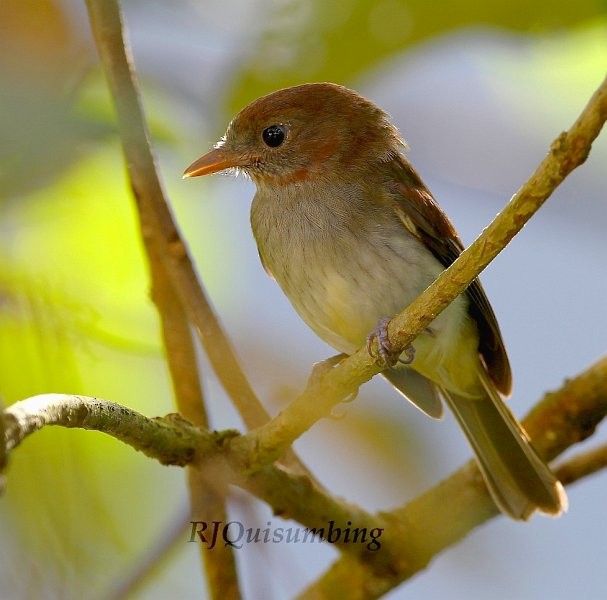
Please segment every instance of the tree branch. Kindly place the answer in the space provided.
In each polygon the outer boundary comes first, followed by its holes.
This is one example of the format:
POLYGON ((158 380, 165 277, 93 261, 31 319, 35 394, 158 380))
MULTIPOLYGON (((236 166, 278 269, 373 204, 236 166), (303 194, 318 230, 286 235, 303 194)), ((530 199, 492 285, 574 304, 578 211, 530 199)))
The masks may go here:
POLYGON ((46 426, 57 425, 69 428, 78 428, 106 433, 165 465, 185 466, 195 460, 197 453, 212 454, 216 441, 210 433, 205 434, 177 414, 170 415, 160 418, 148 418, 135 411, 114 403, 99 399, 77 395, 57 394, 43 394, 12 404, 2 412, 2 419, 5 431, 5 449, 10 451, 17 447, 25 438, 46 426))
MULTIPOLYGON (((513 238, 572 170, 584 162, 607 117, 607 80, 605 78, 569 131, 560 134, 552 144, 548 155, 495 219, 449 268, 444 271, 421 295, 390 322, 388 329, 391 345, 396 351, 405 349, 482 271, 513 238)), ((332 369, 324 371, 318 377, 313 373, 306 390, 267 424, 232 441, 242 454, 248 456, 253 469, 276 460, 292 443, 318 420, 328 415, 334 406, 383 369, 364 347, 332 369)))
MULTIPOLYGON (((175 413, 159 418, 149 418, 135 411, 105 400, 76 395, 44 394, 15 403, 0 414, 0 421, 6 430, 5 449, 9 451, 15 448, 28 436, 48 425, 57 425, 69 428, 79 428, 106 433, 166 465, 205 467, 220 485, 235 484, 253 493, 273 507, 275 514, 295 519, 311 527, 321 526, 331 519, 336 521, 351 520, 362 527, 383 528, 387 525, 378 517, 373 516, 351 503, 347 503, 328 494, 306 475, 290 471, 280 466, 268 466, 256 473, 250 474, 238 456, 231 453, 226 441, 238 433, 232 430, 211 433, 205 429, 196 427, 175 413)), ((350 544, 341 543, 341 547, 358 555, 363 551, 350 544)))
MULTIPOLYGON (((372 564, 353 561, 351 556, 343 556, 314 584, 303 594, 302 598, 334 598, 346 597, 357 599, 374 598, 380 596, 425 568, 436 555, 465 537, 471 530, 499 514, 490 498, 475 462, 471 461, 443 481, 407 504, 388 513, 390 518, 401 524, 405 546, 401 547, 403 564, 388 575, 377 571, 372 564)), ((551 460, 572 445, 585 439, 594 432, 597 425, 607 414, 607 356, 576 377, 567 381, 559 390, 547 393, 522 422, 532 439, 534 447, 543 458, 551 460)), ((565 478, 569 468, 573 480, 596 471, 602 458, 598 454, 563 467, 565 478)))
POLYGON ((607 467, 607 443, 589 451, 576 456, 561 464, 555 471, 556 474, 563 485, 569 485, 583 478, 593 474, 607 467))
MULTIPOLYGON (((174 289, 163 256, 167 252, 163 245, 164 236, 178 235, 168 209, 159 219, 152 209, 155 203, 166 207, 161 186, 157 175, 144 116, 140 103, 136 76, 127 58, 128 49, 118 1, 89 0, 88 5, 91 24, 98 48, 110 82, 119 119, 119 128, 129 168, 129 174, 135 197, 139 200, 137 204, 144 244, 150 269, 152 296, 161 320, 163 340, 178 411, 191 422, 207 428, 208 422, 199 375, 199 368, 188 319, 181 300, 174 289)), ((201 559, 207 576, 212 597, 218 600, 240 599, 235 561, 232 547, 219 545, 211 553, 201 548, 201 559)), ((206 476, 204 471, 191 466, 188 470, 188 482, 191 518, 196 519, 202 515, 209 520, 226 521, 225 490, 216 489, 206 476)))
POLYGON ((122 32, 119 6, 117 0, 87 0, 89 11, 97 45, 116 107, 118 123, 130 178, 139 214, 144 239, 152 237, 158 245, 160 254, 173 285, 189 317, 199 334, 201 342, 220 381, 232 399, 248 427, 258 426, 267 421, 269 417, 248 383, 232 347, 224 332, 196 273, 184 242, 179 233, 158 176, 134 76, 122 32))
MULTIPOLYGON (((351 521, 356 528, 382 529, 382 552, 370 552, 362 545, 342 543, 338 545, 345 555, 308 591, 311 595, 333 589, 337 597, 372 598, 386 592, 424 568, 434 556, 463 538, 474 528, 498 514, 475 463, 471 461, 423 494, 397 509, 373 515, 320 489, 304 475, 293 473, 280 466, 268 466, 250 473, 249 464, 231 442, 238 434, 233 431, 212 433, 195 427, 176 415, 151 419, 115 404, 92 398, 52 394, 33 398, 11 405, 3 414, 8 449, 12 449, 28 435, 48 424, 99 430, 115 437, 165 464, 185 465, 191 463, 211 468, 224 482, 240 486, 268 503, 277 515, 296 520, 308 527, 320 527, 332 519, 337 524, 351 521)), ((607 356, 556 391, 547 394, 522 423, 532 433, 534 445, 545 458, 556 456, 573 444, 588 437, 607 413, 607 356)), ((593 467, 577 468, 575 479, 598 468, 598 457, 593 467)))

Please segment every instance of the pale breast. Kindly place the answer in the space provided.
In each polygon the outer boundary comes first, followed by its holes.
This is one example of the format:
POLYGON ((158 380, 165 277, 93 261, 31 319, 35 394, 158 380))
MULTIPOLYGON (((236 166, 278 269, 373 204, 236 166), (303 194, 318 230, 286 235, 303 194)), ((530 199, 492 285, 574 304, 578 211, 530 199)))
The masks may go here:
POLYGON ((256 195, 251 210, 251 224, 264 265, 276 280, 304 321, 325 341, 340 351, 350 353, 363 344, 368 334, 382 317, 392 317, 414 299, 441 271, 442 267, 427 249, 404 229, 397 219, 385 219, 379 214, 359 218, 357 199, 353 194, 349 196, 346 203, 338 201, 318 203, 297 189, 289 190, 281 189, 280 199, 265 191, 256 195))

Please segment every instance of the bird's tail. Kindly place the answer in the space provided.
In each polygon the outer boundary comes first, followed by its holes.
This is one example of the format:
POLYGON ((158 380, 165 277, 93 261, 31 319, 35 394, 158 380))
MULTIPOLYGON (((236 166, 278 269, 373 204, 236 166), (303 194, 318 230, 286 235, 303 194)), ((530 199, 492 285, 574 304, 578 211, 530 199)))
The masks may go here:
POLYGON ((482 372, 481 377, 486 394, 483 398, 473 399, 461 396, 444 389, 441 392, 465 433, 476 455, 478 463, 492 497, 499 509, 515 519, 527 520, 535 510, 555 517, 567 510, 567 499, 563 486, 533 448, 526 433, 503 401, 486 375, 482 372))

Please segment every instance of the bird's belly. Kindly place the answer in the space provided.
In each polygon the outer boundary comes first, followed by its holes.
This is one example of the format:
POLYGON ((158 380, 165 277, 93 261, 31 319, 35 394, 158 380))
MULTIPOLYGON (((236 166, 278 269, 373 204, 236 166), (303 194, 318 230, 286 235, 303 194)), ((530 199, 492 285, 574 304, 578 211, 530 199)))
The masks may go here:
MULTIPOLYGON (((420 294, 435 277, 430 278, 424 285, 419 285, 419 274, 412 265, 400 264, 399 277, 386 277, 385 269, 379 268, 374 274, 363 271, 348 275, 344 270, 326 268, 307 292, 301 289, 299 294, 287 293, 295 308, 306 323, 326 342, 341 352, 351 354, 364 344, 369 334, 383 317, 392 317, 402 310, 420 294)), ((466 300, 461 295, 423 331, 413 342, 415 356, 411 367, 436 383, 454 391, 465 394, 477 388, 476 365, 478 361, 478 339, 472 322, 467 315, 466 300)))
POLYGON ((314 277, 308 277, 312 286, 307 290, 301 290, 297 295, 287 293, 297 311, 310 327, 325 341, 342 352, 351 353, 361 346, 369 333, 381 318, 393 315, 406 305, 409 294, 401 293, 399 299, 393 297, 393 289, 386 295, 379 290, 384 290, 384 282, 368 273, 347 273, 344 269, 338 270, 330 267, 324 269, 314 277))
POLYGON ((381 318, 394 316, 406 306, 437 276, 441 269, 435 259, 413 240, 401 235, 388 243, 384 240, 363 241, 359 238, 350 239, 342 233, 339 246, 332 242, 327 243, 310 241, 299 250, 293 250, 267 265, 279 284, 305 322, 325 341, 341 352, 351 353, 361 346, 381 318))

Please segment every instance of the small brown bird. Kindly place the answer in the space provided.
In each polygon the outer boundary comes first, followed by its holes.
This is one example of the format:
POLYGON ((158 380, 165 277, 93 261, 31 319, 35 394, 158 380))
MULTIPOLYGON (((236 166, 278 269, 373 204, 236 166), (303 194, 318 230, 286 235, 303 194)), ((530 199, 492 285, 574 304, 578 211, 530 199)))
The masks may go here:
POLYGON ((330 83, 312 83, 280 90, 252 102, 232 120, 223 139, 210 151, 187 168, 184 177, 194 177, 232 168, 251 176, 257 189, 251 208, 251 225, 265 270, 275 279, 305 322, 324 340, 342 353, 350 354, 377 337, 379 352, 387 364, 383 374, 411 403, 436 419, 442 415, 441 395, 458 420, 473 449, 490 492, 498 508, 515 519, 526 519, 536 510, 556 516, 566 509, 567 501, 563 487, 532 448, 527 435, 500 397, 511 392, 511 370, 496 319, 478 279, 441 314, 399 359, 390 351, 385 322, 419 295, 464 249, 454 228, 403 153, 405 145, 384 111, 352 90, 330 83))

